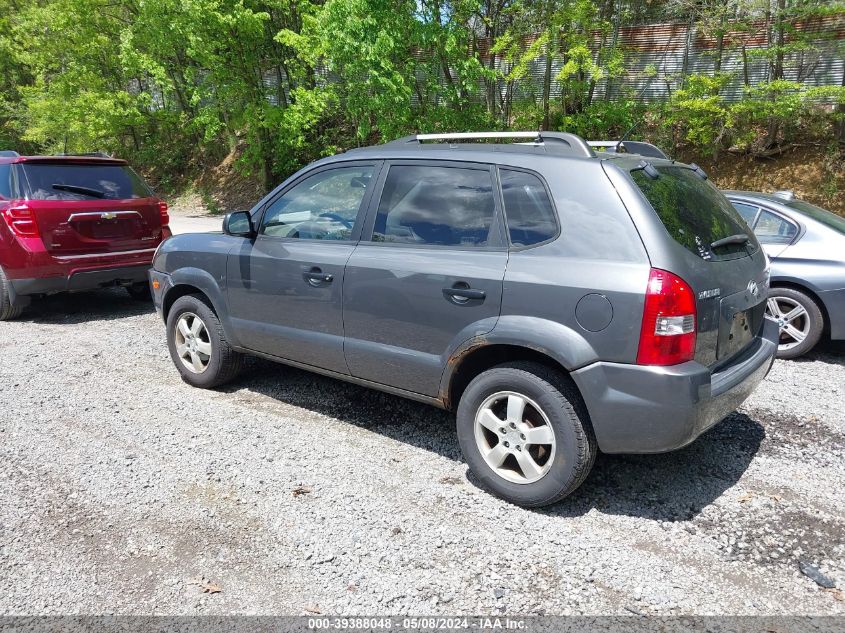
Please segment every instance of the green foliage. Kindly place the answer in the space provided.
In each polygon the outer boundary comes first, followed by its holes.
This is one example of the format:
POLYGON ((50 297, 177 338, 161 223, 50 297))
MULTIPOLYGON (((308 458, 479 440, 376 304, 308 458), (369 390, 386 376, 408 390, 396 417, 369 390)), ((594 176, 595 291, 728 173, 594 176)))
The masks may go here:
POLYGON ((797 25, 845 10, 841 2, 753 0, 646 2, 639 0, 215 0, 0 0, 0 148, 13 147, 26 152, 107 151, 127 157, 166 188, 235 152, 238 170, 256 176, 268 188, 310 160, 356 146, 394 138, 411 132, 545 127, 576 132, 590 138, 617 138, 633 128, 631 136, 666 140, 714 153, 729 148, 758 152, 800 140, 832 138, 835 130, 845 131, 845 89, 835 85, 815 88, 787 81, 837 49, 823 48, 818 40, 838 41, 834 30, 811 38, 797 25), (627 24, 658 20, 693 22, 700 33, 719 42, 713 53, 714 72, 666 78, 654 63, 638 73, 626 66, 618 31, 627 24), (715 72, 717 61, 731 52, 766 61, 772 81, 747 87, 740 102, 726 99, 728 83, 742 81, 737 72, 715 72), (636 76, 673 83, 667 103, 643 103, 638 95, 610 88, 636 76), (770 46, 744 49, 767 13, 770 17, 770 46))

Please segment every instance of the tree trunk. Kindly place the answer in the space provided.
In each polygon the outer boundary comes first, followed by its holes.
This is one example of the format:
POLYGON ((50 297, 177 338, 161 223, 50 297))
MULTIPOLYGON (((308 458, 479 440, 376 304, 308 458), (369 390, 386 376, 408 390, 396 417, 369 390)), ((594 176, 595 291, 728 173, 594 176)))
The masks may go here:
POLYGON ((550 102, 551 79, 554 49, 556 44, 557 38, 553 35, 551 35, 547 44, 546 51, 546 62, 544 75, 542 99, 543 118, 542 123, 542 130, 549 130, 550 120, 550 102))
POLYGON ((778 11, 776 17, 776 37, 775 44, 777 48, 775 55, 772 77, 775 80, 783 79, 784 75, 784 53, 783 49, 784 41, 784 24, 786 0, 778 0, 778 11))

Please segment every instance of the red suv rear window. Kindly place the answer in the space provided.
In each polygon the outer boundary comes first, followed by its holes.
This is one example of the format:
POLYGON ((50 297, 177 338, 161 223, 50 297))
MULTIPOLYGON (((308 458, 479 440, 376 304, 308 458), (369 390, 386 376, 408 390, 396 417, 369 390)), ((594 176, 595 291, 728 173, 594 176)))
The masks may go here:
POLYGON ((21 180, 24 190, 24 197, 33 200, 74 200, 97 199, 132 199, 152 197, 154 193, 132 169, 124 165, 75 164, 44 163, 20 163, 22 174, 21 180))

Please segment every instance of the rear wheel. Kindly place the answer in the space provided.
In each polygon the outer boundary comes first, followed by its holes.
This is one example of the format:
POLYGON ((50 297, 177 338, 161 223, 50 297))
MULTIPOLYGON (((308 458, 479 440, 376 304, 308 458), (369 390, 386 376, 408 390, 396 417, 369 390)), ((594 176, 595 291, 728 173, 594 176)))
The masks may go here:
POLYGON ((149 284, 146 282, 140 282, 125 287, 131 298, 137 301, 147 302, 152 300, 151 290, 149 284))
POLYGON ((585 479, 592 467, 597 451, 597 447, 587 415, 576 388, 559 373, 538 363, 520 362, 497 366, 477 376, 469 385, 460 400, 457 415, 458 440, 468 465, 484 486, 493 493, 513 503, 527 507, 539 507, 559 501, 574 491, 585 479))
POLYGON ((821 337, 824 327, 824 319, 821 310, 814 300, 802 292, 791 288, 777 287, 770 289, 766 313, 779 324, 779 340, 777 357, 783 359, 794 359, 807 353, 817 344, 821 337))
POLYGON ((15 307, 11 305, 10 288, 10 283, 1 267, 0 270, 0 321, 10 320, 19 317, 23 311, 22 307, 15 307))
POLYGON ((203 388, 212 388, 223 384, 233 379, 242 369, 244 359, 243 355, 233 350, 227 340, 220 321, 205 297, 197 294, 180 297, 172 306, 167 318, 167 341, 172 360, 183 379, 193 386, 203 388))

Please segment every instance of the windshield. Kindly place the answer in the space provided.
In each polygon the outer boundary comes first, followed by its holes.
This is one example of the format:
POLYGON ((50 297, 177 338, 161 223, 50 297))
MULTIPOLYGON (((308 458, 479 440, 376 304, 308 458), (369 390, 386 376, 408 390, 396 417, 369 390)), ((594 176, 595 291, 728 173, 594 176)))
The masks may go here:
POLYGON ((26 186, 26 197, 31 200, 79 200, 102 199, 133 199, 151 197, 153 193, 140 177, 126 165, 38 163, 22 163, 23 179, 26 186))
POLYGON ((703 179, 687 167, 669 165, 655 166, 658 176, 654 179, 642 169, 631 170, 631 177, 651 204, 670 235, 681 245, 706 260, 731 259, 754 252, 760 247, 752 232, 732 205, 709 181, 703 179))
POLYGON ((797 210, 809 217, 833 229, 842 234, 845 234, 845 218, 842 217, 802 200, 792 200, 783 203, 789 207, 797 210))

